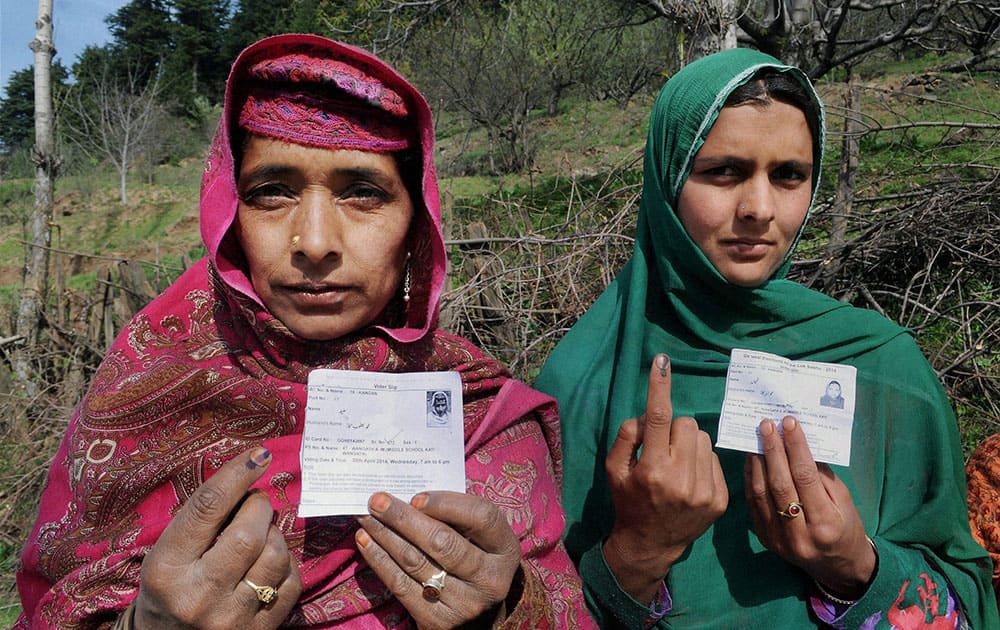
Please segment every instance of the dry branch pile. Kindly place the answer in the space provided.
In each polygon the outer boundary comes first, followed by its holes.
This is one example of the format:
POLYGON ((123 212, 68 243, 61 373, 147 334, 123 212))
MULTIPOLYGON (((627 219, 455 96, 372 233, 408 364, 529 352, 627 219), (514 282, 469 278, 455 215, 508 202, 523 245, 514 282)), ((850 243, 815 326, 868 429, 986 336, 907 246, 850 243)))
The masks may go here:
MULTIPOLYGON (((793 279, 843 300, 878 311, 912 330, 961 412, 987 425, 983 430, 1000 431, 1000 374, 995 357, 1000 345, 1000 168, 991 179, 968 181, 947 181, 912 191, 892 204, 881 198, 866 204, 870 209, 852 217, 852 236, 843 246, 838 259, 824 258, 798 262, 793 269, 793 279), (820 282, 822 267, 836 264, 837 272, 829 282, 820 282)), ((820 207, 813 228, 821 227, 831 219, 828 207, 820 207)))
POLYGON ((492 200, 491 225, 477 222, 464 226, 462 238, 450 241, 453 265, 450 271, 452 285, 443 300, 442 326, 466 337, 508 363, 516 376, 531 381, 553 346, 605 288, 632 254, 634 226, 641 186, 627 182, 628 169, 611 171, 599 186, 596 194, 581 197, 573 185, 563 220, 525 234, 510 228, 530 222, 524 218, 548 212, 543 209, 526 206, 524 200, 499 198, 492 200))

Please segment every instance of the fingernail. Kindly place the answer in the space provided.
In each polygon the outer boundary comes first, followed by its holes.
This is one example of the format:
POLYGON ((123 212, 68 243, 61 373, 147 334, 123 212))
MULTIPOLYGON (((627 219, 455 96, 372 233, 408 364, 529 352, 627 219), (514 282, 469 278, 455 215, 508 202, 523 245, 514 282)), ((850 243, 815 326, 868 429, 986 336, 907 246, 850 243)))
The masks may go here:
POLYGON ((793 431, 797 426, 797 420, 793 417, 786 417, 782 422, 782 426, 784 431, 793 431))
POLYGON ((370 536, 365 529, 358 529, 355 535, 356 541, 359 547, 363 549, 368 547, 371 544, 372 540, 370 536))
POLYGON ((760 427, 760 432, 762 436, 769 436, 773 434, 774 430, 774 425, 772 421, 768 419, 766 419, 761 422, 760 427))
POLYGON ((375 493, 370 499, 369 504, 369 508, 378 512, 383 512, 390 506, 391 500, 387 494, 383 493, 375 493))
POLYGON ((263 447, 258 447, 252 452, 246 465, 249 470, 253 470, 258 467, 265 467, 271 462, 271 452, 267 449, 263 447))
POLYGON ((669 367, 669 357, 665 354, 658 354, 655 359, 655 363, 660 372, 660 376, 665 378, 667 375, 667 371, 669 367))
POLYGON ((429 498, 427 494, 423 493, 415 495, 410 502, 413 507, 421 511, 427 504, 429 498))

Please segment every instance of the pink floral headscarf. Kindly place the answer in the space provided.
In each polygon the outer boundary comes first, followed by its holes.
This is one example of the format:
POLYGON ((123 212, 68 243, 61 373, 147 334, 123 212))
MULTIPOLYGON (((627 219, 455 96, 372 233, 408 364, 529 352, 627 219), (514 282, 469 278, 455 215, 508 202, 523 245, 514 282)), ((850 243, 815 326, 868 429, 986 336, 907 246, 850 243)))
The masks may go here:
MULTIPOLYGON (((378 326, 397 341, 411 342, 421 338, 436 325, 446 269, 446 255, 441 227, 441 214, 436 172, 433 161, 434 132, 431 112, 423 96, 390 66, 363 50, 314 35, 292 34, 266 38, 248 47, 235 61, 227 85, 224 110, 202 178, 201 205, 201 233, 212 263, 225 284, 264 306, 254 290, 231 230, 236 215, 238 200, 232 139, 233 128, 246 102, 249 84, 257 80, 280 81, 314 93, 327 93, 329 97, 355 102, 350 113, 360 106, 370 108, 371 113, 363 122, 372 130, 371 120, 403 114, 417 132, 422 168, 422 197, 414 200, 416 225, 411 230, 410 254, 413 291, 407 310, 405 325, 398 327, 378 326), (307 60, 319 60, 325 72, 305 71, 307 60), (299 66, 288 61, 296 59, 303 61, 299 66), (330 59, 342 59, 342 63, 330 63, 330 59), (286 60, 280 64, 272 63, 277 59, 286 60)), ((404 145, 388 143, 382 150, 390 150, 404 145)), ((381 131, 383 137, 395 137, 391 131, 381 131)), ((352 133, 361 133, 362 126, 354 125, 352 133)), ((315 138, 319 131, 312 129, 308 134, 315 138)))

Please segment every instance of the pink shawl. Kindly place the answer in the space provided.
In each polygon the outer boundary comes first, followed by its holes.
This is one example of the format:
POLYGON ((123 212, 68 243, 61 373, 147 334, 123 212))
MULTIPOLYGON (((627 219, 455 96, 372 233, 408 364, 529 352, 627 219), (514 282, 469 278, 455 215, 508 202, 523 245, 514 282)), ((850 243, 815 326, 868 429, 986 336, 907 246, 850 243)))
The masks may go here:
POLYGON ((234 65, 227 88, 226 109, 205 168, 201 205, 202 234, 209 253, 131 321, 107 354, 73 416, 49 472, 36 523, 24 549, 17 581, 24 611, 15 628, 107 628, 136 595, 143 556, 192 492, 228 459, 254 445, 264 444, 275 459, 256 486, 267 492, 303 579, 303 593, 285 627, 410 628, 413 620, 368 567, 354 546, 354 517, 297 518, 300 484, 299 456, 308 372, 317 367, 394 372, 456 370, 463 381, 467 491, 491 499, 504 512, 522 544, 523 596, 503 626, 513 628, 560 628, 593 627, 584 607, 580 583, 560 541, 565 521, 559 499, 561 469, 556 408, 551 399, 510 378, 505 368, 464 339, 436 330, 437 311, 445 270, 430 113, 421 95, 383 62, 360 50, 314 36, 288 35, 265 39, 245 50, 234 65), (386 84, 405 100, 418 130, 423 162, 423 199, 416 202, 411 302, 392 306, 377 324, 331 343, 302 342, 266 311, 252 288, 230 230, 237 202, 228 122, 232 120, 233 91, 250 61, 295 49, 335 56, 364 71, 365 89, 376 93, 386 84))

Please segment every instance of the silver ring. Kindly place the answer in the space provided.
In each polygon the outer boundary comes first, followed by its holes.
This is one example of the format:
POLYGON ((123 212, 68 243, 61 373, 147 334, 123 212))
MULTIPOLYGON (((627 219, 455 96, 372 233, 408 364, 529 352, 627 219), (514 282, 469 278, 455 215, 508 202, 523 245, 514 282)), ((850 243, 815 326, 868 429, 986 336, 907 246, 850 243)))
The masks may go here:
POLYGON ((422 582, 423 592, 423 597, 430 601, 435 601, 439 600, 444 587, 447 574, 446 570, 442 570, 433 575, 426 581, 422 582))
POLYGON ((245 583, 254 590, 257 598, 260 603, 266 606, 272 604, 278 597, 277 589, 275 587, 267 586, 259 586, 255 584, 248 579, 243 579, 244 584, 245 583))
POLYGON ((788 519, 793 519, 803 514, 804 510, 803 506, 797 502, 790 502, 785 511, 778 511, 778 514, 788 519))

